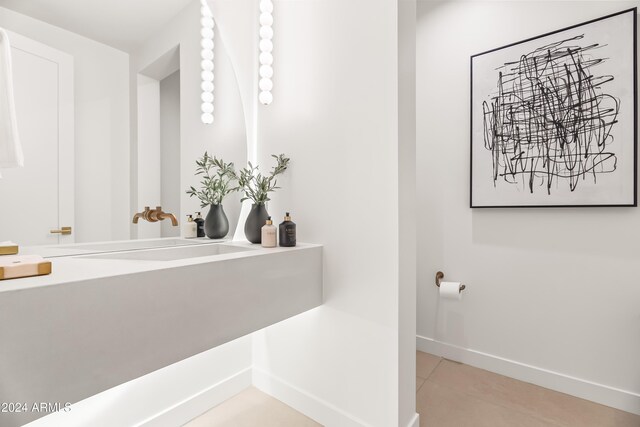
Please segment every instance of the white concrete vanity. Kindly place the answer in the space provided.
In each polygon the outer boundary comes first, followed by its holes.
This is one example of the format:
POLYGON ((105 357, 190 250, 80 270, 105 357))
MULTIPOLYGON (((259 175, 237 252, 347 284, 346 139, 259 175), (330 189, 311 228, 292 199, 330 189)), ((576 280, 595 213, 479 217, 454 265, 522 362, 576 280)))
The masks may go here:
MULTIPOLYGON (((301 244, 294 248, 265 249, 256 245, 233 243, 200 244, 53 258, 53 275, 0 282, 0 402, 74 402, 318 306, 322 304, 322 246, 301 244)), ((2 414, 7 426, 21 425, 45 413, 2 414)))

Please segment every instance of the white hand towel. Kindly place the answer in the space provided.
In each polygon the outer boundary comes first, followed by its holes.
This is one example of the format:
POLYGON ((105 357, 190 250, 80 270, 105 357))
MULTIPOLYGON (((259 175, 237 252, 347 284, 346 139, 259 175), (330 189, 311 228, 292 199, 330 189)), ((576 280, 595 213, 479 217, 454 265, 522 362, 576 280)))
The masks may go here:
POLYGON ((12 68, 11 49, 8 35, 5 30, 0 28, 0 168, 9 168, 22 167, 24 160, 18 132, 14 99, 14 92, 12 72, 12 68))

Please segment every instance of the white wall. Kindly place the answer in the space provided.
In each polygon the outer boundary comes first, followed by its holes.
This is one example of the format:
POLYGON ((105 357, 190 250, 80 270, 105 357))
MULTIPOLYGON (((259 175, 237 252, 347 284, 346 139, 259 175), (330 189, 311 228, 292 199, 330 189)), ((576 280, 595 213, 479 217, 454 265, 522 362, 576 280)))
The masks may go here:
MULTIPOLYGON (((180 72, 177 71, 160 81, 160 106, 161 128, 161 202, 162 206, 179 206, 182 190, 180 176, 180 72)), ((161 225, 162 231, 162 237, 174 237, 180 235, 180 228, 172 226, 171 222, 163 221, 161 225)))
MULTIPOLYGON (((257 0, 237 0, 232 2, 213 0, 207 0, 215 18, 218 30, 217 35, 227 48, 225 49, 234 70, 242 103, 246 132, 247 147, 246 160, 253 164, 257 163, 258 130, 257 125, 257 99, 258 81, 256 77, 258 66, 258 44, 259 36, 255 18, 259 13, 259 4, 257 0)), ((238 220, 237 227, 233 236, 234 240, 245 240, 244 229, 244 224, 251 208, 251 202, 248 200, 243 203, 238 220)))
POLYGON ((398 174, 399 246, 399 322, 398 326, 399 336, 398 354, 399 384, 399 426, 408 426, 416 416, 416 354, 415 350, 416 320, 417 239, 416 194, 416 19, 417 5, 416 0, 398 0, 398 156, 399 168, 398 174))
POLYGON ((470 210, 469 206, 469 55, 639 5, 635 2, 600 1, 570 2, 506 2, 500 1, 446 2, 418 1, 417 57, 418 273, 418 335, 421 348, 547 386, 640 413, 640 315, 639 257, 640 253, 640 209, 631 208, 515 209, 470 210), (439 302, 434 281, 435 271, 444 270, 447 279, 463 281, 467 286, 460 303, 439 302))
MULTIPOLYGON (((138 74, 137 81, 137 170, 136 193, 139 206, 151 207, 162 206, 164 211, 179 215, 182 186, 180 170, 181 149, 180 126, 180 71, 173 71, 173 66, 158 66, 159 72, 152 77, 144 74, 138 74), (165 73, 171 73, 165 77, 165 73)), ((137 232, 136 237, 141 239, 165 237, 175 237, 180 235, 180 226, 174 226, 169 219, 158 223, 151 223, 141 220, 134 227, 137 232)))
POLYGON ((274 1, 274 104, 258 107, 258 160, 265 170, 273 166, 271 154, 285 153, 292 158, 292 166, 280 183, 283 188, 274 195, 267 208, 278 224, 289 210, 298 226, 298 240, 324 244, 324 281, 325 303, 322 307, 268 328, 254 339, 254 378, 258 386, 325 425, 354 425, 393 426, 399 423, 399 364, 398 155, 398 62, 397 5, 395 1, 378 2, 329 0, 320 2, 274 1))
MULTIPOLYGON (((152 209, 161 204, 161 128, 160 105, 160 82, 155 79, 139 74, 137 80, 138 141, 137 148, 138 167, 137 172, 137 192, 139 204, 143 206, 148 206, 152 209)), ((157 223, 151 223, 140 219, 137 225, 138 231, 137 237, 142 239, 149 238, 159 238, 161 234, 161 225, 157 223)), ((170 212, 169 207, 165 206, 166 211, 170 212)))
MULTIPOLYGON (((191 3, 169 22, 156 34, 149 38, 131 57, 131 70, 132 76, 145 69, 163 55, 179 46, 180 61, 180 209, 172 212, 178 216, 181 224, 186 220, 185 216, 201 210, 205 217, 209 209, 200 207, 200 201, 185 194, 189 186, 199 184, 200 178, 194 177, 195 160, 206 151, 242 167, 246 161, 246 131, 242 105, 234 71, 218 31, 215 36, 215 90, 214 94, 215 122, 208 126, 201 122, 200 55, 200 1, 196 0, 191 3)), ((224 202, 224 207, 230 223, 230 235, 234 231, 240 210, 240 194, 236 193, 227 197, 224 202)), ((137 118, 132 115, 132 153, 137 153, 137 118)), ((135 199, 135 194, 132 200, 132 211, 143 209, 145 201, 135 199)), ((136 100, 132 95, 131 104, 135 106, 136 100)), ((139 161, 132 157, 134 166, 139 161)), ((138 183, 133 182, 133 188, 137 188, 138 183)), ((134 234, 137 227, 133 227, 134 234)))
POLYGON ((75 240, 80 242, 128 238, 129 208, 129 177, 127 172, 129 160, 129 114, 128 99, 129 83, 128 78, 129 56, 123 52, 68 31, 4 8, 0 7, 0 26, 74 56, 75 100, 75 180, 75 240))

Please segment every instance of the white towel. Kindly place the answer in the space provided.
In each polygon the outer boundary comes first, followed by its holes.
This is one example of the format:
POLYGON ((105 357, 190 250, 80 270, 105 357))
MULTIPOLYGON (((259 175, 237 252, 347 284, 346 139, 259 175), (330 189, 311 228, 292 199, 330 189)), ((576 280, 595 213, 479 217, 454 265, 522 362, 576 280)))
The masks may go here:
POLYGON ((5 30, 0 28, 0 168, 9 168, 22 167, 24 160, 18 132, 14 99, 14 92, 12 70, 11 49, 8 35, 5 30))

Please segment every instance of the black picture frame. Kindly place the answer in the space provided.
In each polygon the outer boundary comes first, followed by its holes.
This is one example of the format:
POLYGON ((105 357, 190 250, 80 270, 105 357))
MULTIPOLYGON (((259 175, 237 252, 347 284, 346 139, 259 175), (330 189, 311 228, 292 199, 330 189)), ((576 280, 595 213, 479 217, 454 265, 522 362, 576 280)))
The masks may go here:
MULTIPOLYGON (((637 92, 637 7, 615 13, 550 32, 479 53, 470 57, 471 98, 470 109, 470 178, 469 207, 474 208, 604 207, 637 207, 637 166, 638 160, 637 135, 638 131, 637 92), (632 56, 630 70, 621 70, 626 76, 630 71, 633 82, 632 93, 625 96, 625 103, 611 95, 605 94, 617 101, 611 101, 612 106, 618 104, 614 115, 606 108, 599 109, 605 95, 592 93, 591 110, 584 108, 582 102, 569 106, 583 115, 586 110, 584 124, 574 117, 566 121, 580 131, 564 129, 566 133, 577 140, 576 147, 584 142, 576 135, 587 128, 599 135, 605 134, 603 141, 598 140, 597 147, 611 145, 615 138, 610 139, 614 124, 623 130, 621 134, 633 140, 619 142, 625 148, 627 157, 632 155, 631 165, 629 159, 624 158, 624 170, 618 173, 626 175, 620 178, 625 194, 624 200, 612 202, 608 199, 615 193, 615 182, 611 184, 613 191, 603 185, 601 190, 596 188, 599 175, 610 174, 612 167, 614 172, 621 161, 614 153, 604 152, 589 152, 592 143, 586 144, 585 155, 578 148, 574 154, 549 146, 552 141, 556 137, 555 147, 569 147, 569 145, 557 145, 557 138, 551 130, 547 131, 545 122, 550 122, 545 104, 556 105, 555 108, 566 113, 555 116, 564 118, 571 115, 565 105, 558 107, 564 101, 544 102, 535 97, 535 92, 546 94, 542 88, 543 84, 531 83, 537 79, 541 81, 537 75, 526 81, 529 75, 527 64, 540 59, 536 55, 549 47, 548 62, 552 70, 558 63, 554 59, 567 60, 562 56, 562 49, 566 49, 570 57, 589 49, 597 50, 586 40, 598 36, 589 37, 583 36, 589 29, 604 28, 604 25, 615 25, 617 19, 632 19, 632 56), (503 55, 509 55, 523 49, 530 51, 532 47, 536 47, 533 53, 527 53, 505 62, 499 62, 500 55, 495 60, 501 67, 495 69, 498 79, 496 92, 487 93, 485 100, 478 96, 482 89, 476 91, 474 101, 474 86, 478 87, 478 81, 474 79, 474 65, 479 59, 499 52, 503 55), (479 106, 482 110, 482 142, 493 167, 486 175, 494 181, 490 184, 496 189, 500 185, 509 190, 503 190, 504 196, 497 189, 493 195, 485 181, 478 185, 478 176, 484 179, 486 171, 479 169, 489 164, 485 157, 481 162, 477 160, 483 152, 478 147, 477 137, 479 128, 479 106), (565 164, 570 164, 572 155, 576 162, 591 162, 583 170, 575 175, 575 167, 563 168, 565 164), (531 129, 532 117, 535 113, 536 129, 545 128, 545 130, 527 133, 516 125, 523 122, 526 129, 531 129), (570 190, 559 189, 551 201, 551 191, 554 185, 565 184, 568 177, 570 190), (593 197, 598 191, 602 192, 603 202, 580 202, 583 198, 593 197), (507 97, 503 88, 505 76, 508 76, 507 85, 511 84, 511 94, 507 97), (581 190, 580 183, 584 186, 591 185, 585 192, 585 197, 573 192, 581 190), (625 105, 625 123, 620 124, 621 117, 617 113, 625 105), (628 104, 633 103, 633 118, 629 119, 628 104), (593 174, 593 184, 582 183, 593 174), (546 187, 546 195, 542 196, 538 183, 540 187, 546 187), (574 46, 576 40, 583 42, 583 46, 574 46), (531 152, 538 153, 547 153, 546 156, 538 154, 530 155, 531 152), (582 34, 583 38, 578 40, 575 34, 582 34), (601 116, 593 116, 596 108, 601 116), (566 196, 568 202, 557 201, 566 196), (539 203, 546 196, 550 197, 543 203, 539 203), (474 200, 474 184, 476 184, 476 197, 474 200), (515 191, 513 185, 523 187, 515 191), (515 89, 518 80, 523 83, 515 89), (531 197, 537 189, 539 195, 531 197), (548 170, 544 171, 545 159, 548 170), (499 69, 507 72, 501 75, 499 69), (535 104, 539 110, 530 107, 535 104), (487 141, 491 149, 486 149, 487 141), (552 152, 556 154, 552 157, 548 154, 552 152), (498 121, 502 126, 498 130, 498 121), (601 126, 594 130, 592 126, 601 126), (545 135, 552 135, 547 140, 545 135), (487 99, 491 102, 491 106, 487 103, 487 99), (593 99, 601 99, 594 103, 593 99), (625 184, 626 180, 634 180, 625 184), (544 109, 544 114, 539 112, 544 109), (474 182, 474 171, 476 175, 474 182)), ((584 84, 596 84, 591 89, 600 89, 599 85, 603 85, 615 81, 616 75, 611 74, 612 80, 606 80, 604 76, 585 75, 583 68, 596 67, 607 61, 615 62, 609 58, 591 57, 592 53, 588 53, 581 67, 575 67, 580 70, 580 79, 571 79, 571 71, 566 72, 564 79, 569 82, 565 94, 571 91, 571 86, 580 87, 572 93, 582 93, 586 91, 583 86, 575 86, 576 80, 580 80, 584 84)), ((561 79, 563 70, 559 67, 555 68, 562 70, 550 79, 561 79)), ((479 85, 483 88, 488 87, 489 77, 479 85)), ((493 60, 484 60, 484 69, 491 69, 487 66, 493 60)), ((555 95, 559 99, 568 99, 572 96, 555 95)), ((598 48, 609 47, 610 44, 599 44, 598 48)), ((624 57, 615 63, 624 62, 624 57)), ((538 75, 543 76, 548 68, 538 75)), ((564 70, 570 70, 571 63, 568 69, 565 65, 564 70)), ((563 126, 554 122, 553 126, 563 126)))

